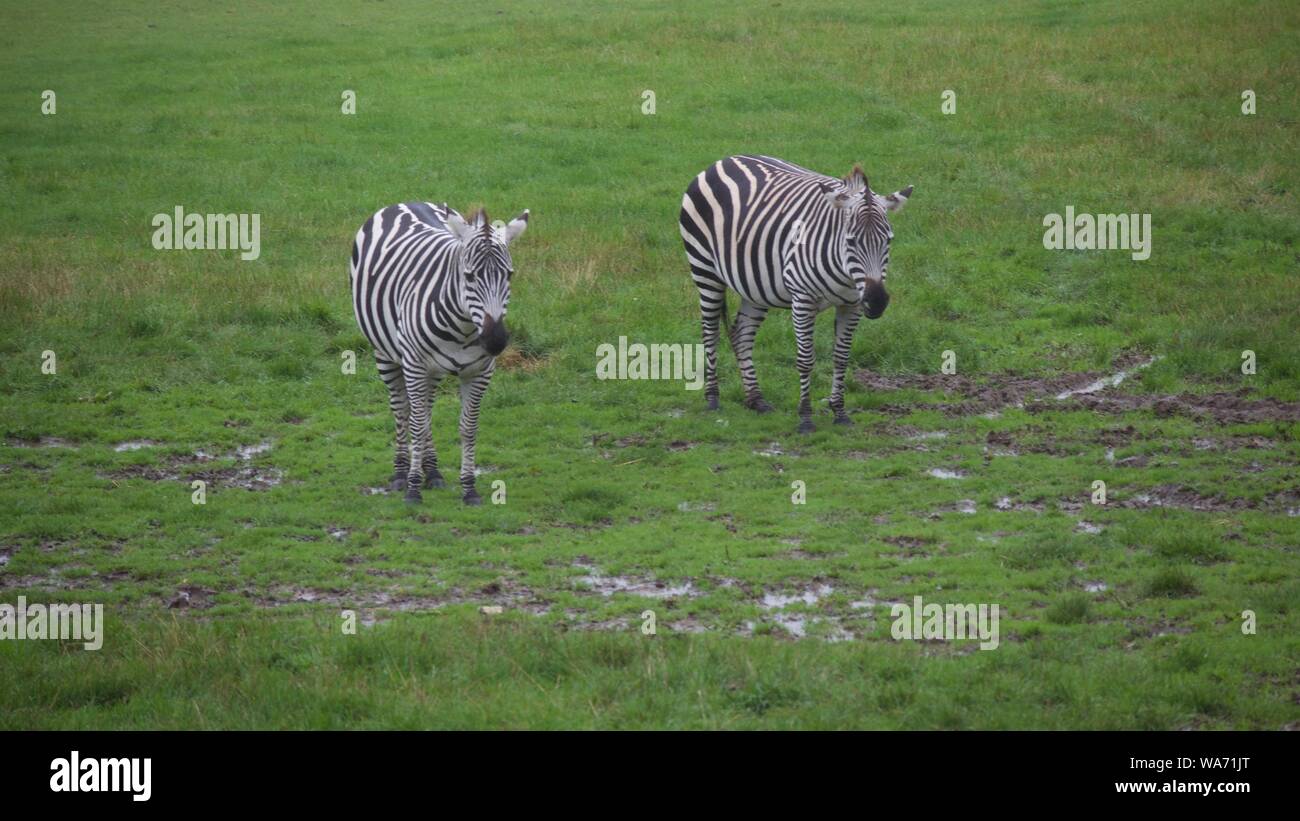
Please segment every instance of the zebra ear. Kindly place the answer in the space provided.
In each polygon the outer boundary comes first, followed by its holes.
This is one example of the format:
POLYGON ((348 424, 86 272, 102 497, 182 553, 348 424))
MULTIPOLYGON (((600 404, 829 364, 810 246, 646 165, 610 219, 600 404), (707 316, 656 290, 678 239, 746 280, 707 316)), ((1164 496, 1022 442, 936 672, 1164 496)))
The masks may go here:
POLYGON ((910 197, 915 187, 910 185, 906 188, 895 192, 882 198, 885 209, 890 212, 896 212, 902 209, 910 197))
POLYGON ((450 210, 445 219, 446 224, 449 231, 462 245, 468 242, 473 238, 475 226, 468 222, 458 213, 450 210))
POLYGON ((869 189, 869 183, 867 177, 860 164, 855 164, 849 175, 844 178, 845 187, 850 195, 861 193, 869 189))
POLYGON ((848 191, 845 185, 841 182, 823 182, 819 184, 823 195, 830 206, 834 208, 841 209, 848 206, 852 198, 852 193, 848 191))
POLYGON ((527 208, 506 225, 504 235, 505 242, 509 244, 526 230, 530 212, 527 208))

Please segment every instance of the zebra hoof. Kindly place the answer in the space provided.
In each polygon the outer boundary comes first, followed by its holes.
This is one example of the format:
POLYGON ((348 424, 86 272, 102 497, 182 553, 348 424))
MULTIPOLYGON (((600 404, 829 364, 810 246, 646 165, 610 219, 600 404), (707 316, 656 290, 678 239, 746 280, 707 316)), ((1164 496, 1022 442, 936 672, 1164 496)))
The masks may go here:
POLYGON ((465 505, 470 506, 481 506, 482 500, 476 490, 471 490, 464 494, 462 500, 465 505))
POLYGON ((422 495, 420 489, 417 487, 408 487, 404 497, 404 501, 409 504, 418 504, 422 502, 422 495))
POLYGON ((839 425, 848 426, 854 424, 853 420, 846 414, 839 414, 834 419, 834 424, 839 425))
POLYGON ((762 397, 752 400, 747 400, 745 404, 750 409, 760 414, 764 414, 774 411, 773 406, 762 397))
POLYGON ((813 422, 809 420, 803 420, 798 427, 798 433, 803 434, 808 434, 814 432, 816 428, 813 422))
POLYGON ((707 397, 707 409, 711 411, 715 411, 719 409, 720 406, 718 397, 714 396, 709 396, 711 397, 707 397))
POLYGON ((406 474, 393 476, 388 486, 388 491, 402 491, 406 489, 407 485, 406 474))
POLYGON ((446 484, 442 475, 436 470, 432 470, 424 479, 423 487, 426 489, 438 489, 445 488, 446 484))

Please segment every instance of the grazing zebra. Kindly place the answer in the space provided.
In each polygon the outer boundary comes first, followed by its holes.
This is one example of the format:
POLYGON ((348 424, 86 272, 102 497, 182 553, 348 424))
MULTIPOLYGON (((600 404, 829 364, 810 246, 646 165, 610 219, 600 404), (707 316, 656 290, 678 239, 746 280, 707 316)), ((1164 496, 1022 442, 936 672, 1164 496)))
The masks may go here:
POLYGON ((420 502, 422 488, 445 487, 430 434, 430 409, 438 385, 447 375, 459 376, 461 409, 459 427, 462 450, 460 481, 465 505, 482 504, 475 487, 475 449, 480 402, 494 370, 495 357, 505 349, 508 339, 505 321, 513 265, 508 245, 526 229, 529 216, 527 209, 505 226, 492 226, 481 210, 467 220, 444 204, 413 202, 383 208, 366 221, 355 237, 351 258, 351 280, 355 315, 364 335, 373 346, 378 370, 389 392, 389 403, 396 422, 396 445, 391 490, 404 490, 407 502, 420 502))
POLYGON ((797 341, 797 368, 800 378, 799 432, 814 431, 810 391, 814 357, 813 332, 816 315, 830 306, 836 309, 833 382, 830 403, 837 424, 852 424, 844 409, 844 378, 854 331, 862 313, 872 320, 882 315, 890 299, 884 286, 892 231, 885 212, 901 210, 913 191, 912 185, 885 197, 872 192, 860 165, 843 179, 832 178, 769 156, 727 157, 704 170, 691 183, 683 196, 679 224, 693 280, 699 292, 706 360, 705 395, 710 410, 718 407, 716 352, 720 318, 726 321, 726 291, 730 287, 742 300, 728 334, 738 362, 746 394, 745 405, 761 414, 773 410, 760 391, 752 361, 753 339, 769 308, 791 308, 797 341))

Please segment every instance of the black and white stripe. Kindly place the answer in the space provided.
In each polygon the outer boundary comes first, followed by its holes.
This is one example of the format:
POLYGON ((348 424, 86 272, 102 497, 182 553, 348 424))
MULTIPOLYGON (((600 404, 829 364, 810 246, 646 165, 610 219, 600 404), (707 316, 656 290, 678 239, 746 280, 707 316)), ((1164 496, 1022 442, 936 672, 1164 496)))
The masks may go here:
POLYGON ((813 430, 810 390, 814 358, 813 329, 817 313, 832 306, 836 310, 833 384, 830 402, 837 423, 850 423, 844 408, 844 378, 854 331, 862 314, 874 319, 882 314, 889 300, 884 286, 892 231, 885 212, 899 210, 911 195, 912 187, 884 196, 872 192, 860 166, 843 179, 832 178, 772 157, 746 155, 726 158, 705 169, 691 183, 683 197, 679 223, 693 279, 699 291, 706 360, 705 393, 710 408, 718 408, 716 352, 720 318, 725 321, 727 288, 738 292, 742 301, 729 332, 745 388, 745 406, 763 413, 772 409, 760 392, 752 360, 753 340, 770 308, 791 308, 796 333, 801 393, 799 412, 802 432, 813 430))
POLYGON ((430 433, 430 409, 438 386, 447 375, 460 378, 461 488, 466 504, 481 504, 475 485, 475 450, 480 401, 490 382, 496 358, 509 342, 505 322, 513 265, 507 245, 527 228, 527 209, 508 224, 493 226, 481 210, 468 220, 444 204, 414 202, 391 206, 374 214, 357 233, 351 256, 351 281, 355 314, 362 331, 374 349, 378 370, 389 391, 389 403, 397 425, 392 489, 405 489, 408 502, 421 500, 421 488, 444 487, 430 433))

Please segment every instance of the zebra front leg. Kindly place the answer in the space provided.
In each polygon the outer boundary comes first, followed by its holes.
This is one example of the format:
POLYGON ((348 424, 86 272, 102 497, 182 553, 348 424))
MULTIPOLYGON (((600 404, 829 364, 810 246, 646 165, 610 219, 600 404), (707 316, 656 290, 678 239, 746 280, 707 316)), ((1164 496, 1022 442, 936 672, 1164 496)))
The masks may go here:
POLYGON ((426 366, 415 357, 404 357, 403 365, 409 408, 410 461, 407 474, 405 500, 409 503, 419 503, 422 499, 421 488, 423 484, 423 460, 426 443, 430 443, 430 384, 426 366))
POLYGON ((833 374, 832 389, 829 403, 834 415, 834 424, 851 425, 852 421, 845 411, 844 398, 844 381, 851 351, 853 335, 861 317, 861 302, 848 306, 841 306, 836 308, 835 339, 833 357, 833 374))
POLYGON ((767 313, 766 307, 743 301, 730 332, 732 347, 737 359, 746 395, 744 402, 745 406, 759 413, 769 413, 773 408, 762 396, 758 383, 752 357, 752 353, 756 334, 767 313))
POLYGON ((404 377, 400 363, 386 358, 376 352, 376 364, 380 375, 389 393, 389 405, 395 421, 396 432, 395 436, 394 471, 388 487, 390 491, 405 490, 409 468, 408 424, 409 408, 404 377))
POLYGON ((476 442, 480 402, 489 384, 493 369, 493 364, 489 364, 483 372, 468 380, 462 379, 460 386, 461 409, 459 426, 462 454, 460 479, 464 504, 474 506, 481 505, 482 501, 475 487, 476 471, 476 442))
POLYGON ((817 309, 815 305, 809 302, 796 300, 792 305, 792 313, 797 345, 797 368, 800 380, 800 399, 799 410, 800 422, 798 433, 809 433, 816 430, 812 420, 811 389, 811 378, 815 359, 814 344, 814 331, 817 309))
POLYGON ((719 335, 719 326, 725 306, 725 286, 710 272, 692 265, 692 277, 698 289, 701 313, 702 340, 705 350, 705 396, 708 410, 715 410, 719 409, 719 390, 717 374, 717 347, 719 335))
MULTIPOLYGON (((424 474, 423 489, 440 489, 446 487, 446 483, 438 467, 438 456, 431 437, 431 424, 424 442, 425 449, 424 456, 424 474)), ((436 400, 438 387, 442 379, 440 375, 431 374, 428 379, 430 418, 433 404, 436 400)))

